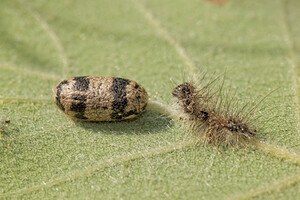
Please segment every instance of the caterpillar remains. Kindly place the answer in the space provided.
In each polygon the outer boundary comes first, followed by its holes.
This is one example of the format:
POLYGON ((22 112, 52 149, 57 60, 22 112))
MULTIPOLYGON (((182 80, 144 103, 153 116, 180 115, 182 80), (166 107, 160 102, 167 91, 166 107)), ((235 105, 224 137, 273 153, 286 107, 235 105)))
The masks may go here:
MULTIPOLYGON (((184 82, 173 89, 172 95, 177 98, 177 101, 186 117, 185 118, 189 123, 192 131, 203 136, 206 142, 212 143, 229 145, 236 144, 240 144, 250 140, 251 138, 255 137, 256 130, 252 126, 249 119, 246 115, 242 116, 241 112, 235 112, 230 110, 230 106, 232 99, 224 102, 219 94, 218 98, 215 98, 218 92, 217 90, 212 89, 211 83, 208 84, 199 89, 196 88, 192 82, 184 82)), ((219 93, 222 89, 220 87, 219 93)))

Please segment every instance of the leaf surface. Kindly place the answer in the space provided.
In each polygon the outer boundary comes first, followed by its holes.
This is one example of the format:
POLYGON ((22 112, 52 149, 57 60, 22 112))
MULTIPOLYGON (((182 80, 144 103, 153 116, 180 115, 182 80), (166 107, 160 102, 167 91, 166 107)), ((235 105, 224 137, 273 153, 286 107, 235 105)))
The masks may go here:
POLYGON ((0 137, 0 198, 6 199, 22 197, 26 199, 221 199, 245 198, 272 199, 295 199, 299 195, 300 167, 255 149, 217 148, 208 144, 191 145, 185 148, 181 148, 189 138, 186 129, 181 123, 150 108, 145 115, 134 121, 115 123, 84 123, 74 122, 57 109, 52 100, 52 88, 60 81, 69 77, 86 75, 101 76, 115 76, 133 79, 145 87, 151 99, 159 101, 173 109, 171 91, 175 85, 202 72, 221 74, 225 71, 228 82, 224 86, 226 90, 236 91, 239 104, 244 104, 256 98, 261 98, 274 89, 279 88, 262 103, 263 111, 254 114, 262 116, 256 126, 260 126, 269 121, 257 134, 260 139, 300 154, 299 119, 299 99, 300 25, 300 5, 297 0, 253 1, 230 1, 220 4, 214 4, 208 1, 152 0, 51 1, 39 0, 30 1, 2 0, 0 8, 0 107, 1 119, 11 119, 10 123, 0 137))

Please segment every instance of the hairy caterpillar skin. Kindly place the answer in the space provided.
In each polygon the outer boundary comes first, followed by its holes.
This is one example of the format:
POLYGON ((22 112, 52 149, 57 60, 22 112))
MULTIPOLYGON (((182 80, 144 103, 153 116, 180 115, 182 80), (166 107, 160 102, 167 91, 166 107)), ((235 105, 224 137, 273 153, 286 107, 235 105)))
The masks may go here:
POLYGON ((179 85, 172 90, 172 95, 177 98, 177 101, 183 111, 187 117, 187 120, 191 123, 191 128, 197 132, 202 132, 206 140, 211 143, 216 143, 235 144, 235 143, 247 140, 255 136, 256 129, 252 128, 249 121, 247 121, 247 117, 244 117, 239 114, 235 114, 232 112, 230 112, 230 102, 221 103, 220 99, 215 99, 214 96, 217 93, 211 89, 207 85, 199 89, 196 88, 193 83, 186 82, 179 85))
POLYGON ((84 77, 76 77, 65 80, 59 83, 53 90, 54 101, 59 108, 66 114, 77 120, 86 121, 93 121, 97 122, 102 121, 119 121, 132 119, 143 113, 146 109, 148 101, 148 95, 144 88, 139 84, 132 80, 115 77, 107 77, 88 76, 84 77))

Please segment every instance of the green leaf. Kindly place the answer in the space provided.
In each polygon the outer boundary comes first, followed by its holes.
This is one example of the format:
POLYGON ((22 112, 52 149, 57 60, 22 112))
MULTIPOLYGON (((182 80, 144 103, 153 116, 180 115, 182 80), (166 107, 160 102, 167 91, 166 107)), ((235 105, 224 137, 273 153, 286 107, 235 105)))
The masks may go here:
POLYGON ((257 134, 259 139, 289 150, 299 157, 300 151, 299 122, 299 78, 300 46, 300 5, 298 0, 252 1, 229 1, 223 4, 216 4, 202 0, 183 1, 179 0, 148 0, 54 1, 36 0, 32 1, 2 0, 0 4, 0 111, 2 123, 0 142, 0 198, 11 199, 22 197, 26 199, 234 199, 256 198, 261 199, 295 199, 299 196, 300 166, 254 148, 217 147, 207 144, 192 145, 188 131, 180 122, 162 114, 159 110, 151 108, 140 118, 132 121, 116 123, 76 123, 59 111, 52 101, 52 88, 60 81, 69 77, 86 75, 101 76, 116 76, 133 79, 145 87, 151 99, 162 103, 168 109, 173 109, 172 88, 184 80, 199 77, 202 72, 221 74, 225 71, 228 82, 224 86, 226 90, 236 91, 239 104, 243 104, 264 96, 274 89, 279 88, 262 103, 263 110, 254 114, 262 116, 256 123, 258 128, 268 121, 257 134), (11 124, 3 124, 8 118, 11 124))

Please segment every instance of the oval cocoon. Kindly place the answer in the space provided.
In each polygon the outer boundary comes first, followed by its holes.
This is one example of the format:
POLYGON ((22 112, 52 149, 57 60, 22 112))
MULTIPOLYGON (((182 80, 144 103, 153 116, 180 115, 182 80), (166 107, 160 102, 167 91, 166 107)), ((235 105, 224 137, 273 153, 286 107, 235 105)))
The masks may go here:
POLYGON ((82 77, 75 77, 62 81, 53 89, 54 101, 59 108, 66 114, 76 119, 83 121, 120 121, 135 118, 146 110, 148 99, 148 95, 144 88, 134 81, 127 79, 115 77, 86 76, 82 77))

